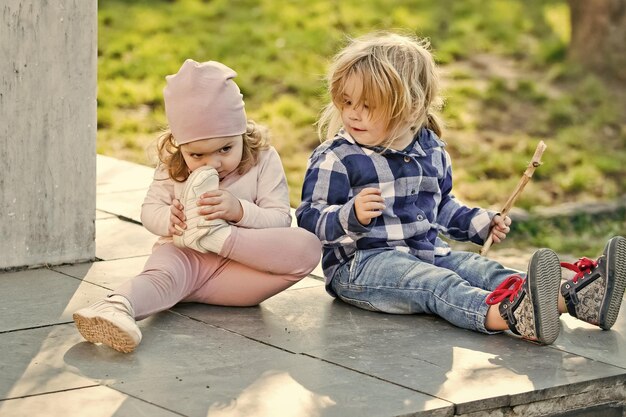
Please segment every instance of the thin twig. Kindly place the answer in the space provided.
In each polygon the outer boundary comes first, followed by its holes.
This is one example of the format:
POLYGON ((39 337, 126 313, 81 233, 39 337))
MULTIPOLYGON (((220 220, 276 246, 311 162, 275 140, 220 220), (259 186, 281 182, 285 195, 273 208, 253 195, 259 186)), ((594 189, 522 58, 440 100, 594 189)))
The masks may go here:
MULTIPOLYGON (((530 180, 536 168, 541 165, 541 157, 547 146, 543 141, 540 141, 531 160, 512 194, 511 194, 501 210, 499 214, 503 217, 507 216, 514 203, 523 190, 526 185, 530 180)), ((492 229, 490 229, 488 237, 480 251, 480 255, 485 255, 493 243, 492 229)))

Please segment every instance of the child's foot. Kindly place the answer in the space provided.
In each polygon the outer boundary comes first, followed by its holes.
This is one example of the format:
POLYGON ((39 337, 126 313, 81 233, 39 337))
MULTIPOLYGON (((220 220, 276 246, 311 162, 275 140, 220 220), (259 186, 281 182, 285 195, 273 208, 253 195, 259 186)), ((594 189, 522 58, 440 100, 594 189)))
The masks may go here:
POLYGON ((219 176, 215 168, 204 166, 198 168, 191 173, 187 180, 180 200, 184 207, 187 229, 179 229, 184 233, 181 235, 173 235, 173 241, 174 245, 181 248, 187 247, 202 253, 206 253, 211 250, 206 245, 202 245, 201 239, 228 225, 226 221, 221 219, 211 220, 207 220, 198 212, 199 208, 197 204, 197 200, 203 193, 218 189, 219 185, 219 176))
POLYGON ((493 305, 500 303, 499 310, 502 317, 507 323, 511 331, 525 339, 545 344, 552 344, 558 336, 560 328, 558 305, 558 295, 561 273, 558 257, 551 249, 540 249, 533 254, 530 260, 526 280, 517 275, 510 276, 491 293, 487 299, 487 304, 493 305))
POLYGON ((120 352, 127 353, 132 352, 140 342, 142 337, 141 333, 134 319, 134 311, 128 300, 124 297, 120 296, 112 296, 96 303, 91 306, 76 311, 73 315, 74 322, 81 335, 88 341, 92 343, 102 343, 120 352))
POLYGON ((577 273, 575 276, 562 284, 561 291, 566 303, 568 311, 571 315, 589 323, 596 325, 606 330, 610 329, 616 321, 620 308, 626 286, 626 238, 618 236, 608 240, 603 253, 596 261, 586 258, 582 258, 572 264, 564 262, 560 265, 577 273))

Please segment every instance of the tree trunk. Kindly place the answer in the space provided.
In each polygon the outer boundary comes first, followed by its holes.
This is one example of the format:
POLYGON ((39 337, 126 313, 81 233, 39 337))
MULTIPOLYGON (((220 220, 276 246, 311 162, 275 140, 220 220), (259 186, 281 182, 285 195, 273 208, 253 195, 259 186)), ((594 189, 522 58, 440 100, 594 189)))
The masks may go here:
POLYGON ((568 0, 571 14, 571 39, 568 53, 570 59, 605 77, 615 78, 626 81, 626 0, 568 0))

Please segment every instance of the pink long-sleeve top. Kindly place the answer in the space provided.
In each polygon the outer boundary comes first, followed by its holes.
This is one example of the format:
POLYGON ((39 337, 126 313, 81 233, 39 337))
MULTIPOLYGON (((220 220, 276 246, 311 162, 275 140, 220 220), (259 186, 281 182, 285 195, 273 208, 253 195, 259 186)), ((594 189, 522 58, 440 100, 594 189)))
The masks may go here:
MULTIPOLYGON (((230 192, 239 199, 243 209, 243 216, 241 220, 233 225, 246 228, 259 228, 290 227, 291 221, 288 187, 283 167, 279 156, 275 148, 271 147, 260 152, 258 163, 243 175, 239 175, 236 171, 231 173, 221 180, 219 188, 230 192)), ((168 230, 170 218, 170 207, 174 198, 180 199, 185 183, 176 182, 170 178, 165 167, 161 164, 156 168, 153 180, 142 205, 141 220, 145 228, 160 237, 158 243, 164 243, 172 240, 168 230)))

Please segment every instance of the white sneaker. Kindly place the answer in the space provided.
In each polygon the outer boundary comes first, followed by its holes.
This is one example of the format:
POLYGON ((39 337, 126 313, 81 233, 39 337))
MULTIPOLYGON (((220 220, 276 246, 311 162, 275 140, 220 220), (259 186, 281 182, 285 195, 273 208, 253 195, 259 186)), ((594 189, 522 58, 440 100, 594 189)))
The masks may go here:
POLYGON ((132 352, 138 345, 143 337, 134 319, 134 312, 130 303, 125 297, 119 296, 112 296, 96 303, 91 306, 76 311, 73 315, 74 322, 78 330, 85 339, 92 343, 102 343, 120 352, 127 353, 132 352))
POLYGON ((219 189, 219 176, 217 172, 214 168, 208 166, 204 166, 193 171, 187 180, 180 200, 184 207, 187 229, 179 229, 184 233, 181 235, 173 235, 173 241, 174 245, 181 248, 187 247, 202 253, 208 253, 210 250, 200 244, 201 239, 224 227, 229 226, 224 219, 206 220, 199 212, 199 208, 197 204, 197 200, 203 193, 214 190, 219 189))

